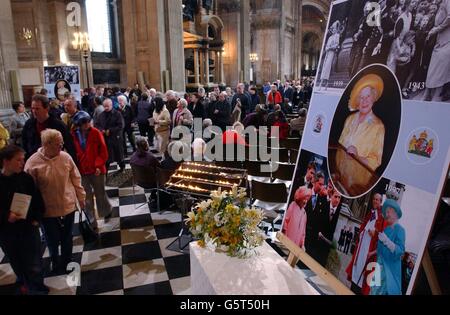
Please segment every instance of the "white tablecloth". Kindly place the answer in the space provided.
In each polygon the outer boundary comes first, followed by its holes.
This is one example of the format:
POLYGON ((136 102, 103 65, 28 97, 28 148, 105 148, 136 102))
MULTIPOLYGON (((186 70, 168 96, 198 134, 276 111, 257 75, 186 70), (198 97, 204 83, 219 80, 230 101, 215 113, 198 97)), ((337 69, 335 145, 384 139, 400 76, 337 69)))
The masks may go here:
POLYGON ((192 295, 316 295, 318 294, 299 272, 294 269, 266 243, 261 247, 257 249, 258 255, 248 259, 240 259, 230 257, 223 253, 217 253, 210 249, 204 249, 199 247, 195 241, 190 246, 191 284, 192 295))

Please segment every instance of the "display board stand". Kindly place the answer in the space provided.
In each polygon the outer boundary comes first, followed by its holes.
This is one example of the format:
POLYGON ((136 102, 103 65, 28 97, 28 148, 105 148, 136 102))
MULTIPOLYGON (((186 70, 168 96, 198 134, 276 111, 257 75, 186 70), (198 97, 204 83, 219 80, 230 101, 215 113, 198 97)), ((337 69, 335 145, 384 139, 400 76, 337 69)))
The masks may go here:
POLYGON ((287 262, 294 268, 299 260, 303 263, 312 271, 324 281, 325 281, 334 292, 338 295, 354 295, 354 293, 335 277, 327 270, 323 267, 310 256, 303 250, 301 249, 285 235, 279 232, 277 235, 277 239, 288 249, 290 253, 287 262))
POLYGON ((442 291, 440 287, 439 282, 437 278, 435 270, 432 263, 430 255, 428 250, 425 250, 424 256, 422 262, 422 266, 425 272, 426 277, 428 281, 431 291, 433 295, 442 295, 442 291))
MULTIPOLYGON (((442 291, 440 286, 439 281, 434 268, 428 249, 425 249, 424 256, 422 262, 422 266, 424 270, 430 289, 433 295, 442 295, 442 291)), ((450 164, 447 170, 447 179, 440 200, 443 200, 444 197, 447 197, 447 191, 450 186, 450 164)))

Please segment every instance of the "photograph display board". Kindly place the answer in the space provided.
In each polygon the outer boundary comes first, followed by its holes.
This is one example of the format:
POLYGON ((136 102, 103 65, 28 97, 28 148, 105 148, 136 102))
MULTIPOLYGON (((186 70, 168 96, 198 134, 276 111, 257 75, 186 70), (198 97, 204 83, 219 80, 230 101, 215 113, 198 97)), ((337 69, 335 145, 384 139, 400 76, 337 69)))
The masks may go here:
POLYGON ((48 97, 52 99, 57 99, 63 102, 65 93, 70 92, 76 96, 78 101, 81 101, 80 87, 80 70, 78 66, 45 66, 44 69, 44 77, 45 87, 48 91, 48 97))
POLYGON ((373 295, 411 295, 435 216, 450 161, 450 103, 450 26, 447 22, 450 15, 450 0, 398 1, 380 1, 340 0, 332 3, 319 67, 289 199, 289 206, 284 218, 282 232, 356 294, 373 295), (379 14, 378 22, 374 12, 379 14))

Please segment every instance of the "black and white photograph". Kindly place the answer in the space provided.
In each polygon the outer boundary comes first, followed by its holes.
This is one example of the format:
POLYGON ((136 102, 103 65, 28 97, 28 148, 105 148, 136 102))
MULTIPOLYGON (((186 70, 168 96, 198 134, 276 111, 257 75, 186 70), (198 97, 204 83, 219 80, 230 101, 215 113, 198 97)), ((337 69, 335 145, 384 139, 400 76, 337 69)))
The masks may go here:
POLYGON ((450 13, 450 0, 381 0, 377 1, 345 0, 334 2, 324 42, 324 52, 321 59, 317 77, 316 92, 340 92, 360 70, 371 64, 380 63, 390 68, 398 78, 404 99, 431 102, 450 102, 450 25, 448 21, 450 13))
POLYGON ((76 96, 76 98, 81 102, 80 89, 80 70, 78 66, 45 66, 44 69, 44 75, 45 87, 49 92, 48 96, 53 99, 57 99, 62 102, 65 98, 66 93, 71 93, 76 96))
POLYGON ((53 66, 51 67, 45 67, 44 72, 45 84, 56 84, 60 80, 66 81, 71 85, 80 85, 79 70, 78 66, 53 66))

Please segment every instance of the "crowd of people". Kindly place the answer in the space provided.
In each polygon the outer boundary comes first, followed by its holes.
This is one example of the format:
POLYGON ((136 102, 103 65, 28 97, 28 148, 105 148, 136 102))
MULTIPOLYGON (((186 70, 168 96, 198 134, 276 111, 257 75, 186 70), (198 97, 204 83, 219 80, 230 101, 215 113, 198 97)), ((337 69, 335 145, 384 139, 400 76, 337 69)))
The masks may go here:
POLYGON ((379 16, 381 24, 370 23, 371 18, 373 1, 366 1, 361 18, 354 32, 349 32, 349 17, 331 22, 325 46, 323 63, 319 81, 318 89, 329 87, 330 77, 340 53, 343 49, 343 43, 347 35, 351 33, 352 44, 348 66, 348 73, 350 78, 354 77, 358 71, 371 64, 379 63, 387 65, 397 76, 404 97, 429 101, 437 99, 445 102, 450 99, 449 54, 448 44, 450 36, 450 30, 448 19, 450 12, 450 0, 382 0, 377 1, 381 9, 379 16))
MULTIPOLYGON (((17 278, 17 284, 22 294, 48 294, 48 289, 44 284, 41 241, 44 240, 49 249, 52 274, 65 273, 72 258, 74 217, 77 211, 84 210, 94 229, 98 229, 97 217, 109 220, 112 214, 112 205, 105 191, 106 179, 111 163, 117 163, 120 169, 117 173, 124 172, 128 143, 134 152, 130 160, 130 164, 158 167, 175 170, 180 164, 170 154, 176 142, 171 140, 171 131, 178 126, 193 127, 194 118, 202 118, 204 128, 215 125, 225 132, 223 140, 245 144, 245 140, 241 136, 244 126, 260 127, 287 124, 286 115, 295 111, 300 111, 302 122, 293 122, 291 129, 300 131, 306 117, 306 111, 312 91, 312 78, 306 78, 302 81, 289 81, 282 85, 280 81, 265 85, 260 97, 255 87, 239 84, 234 92, 230 87, 222 91, 217 86, 208 95, 202 87, 192 95, 170 91, 163 94, 147 86, 142 91, 137 83, 133 89, 106 88, 100 87, 85 90, 80 103, 75 95, 66 92, 63 101, 58 99, 49 100, 45 89, 32 97, 31 114, 27 112, 23 103, 15 103, 13 107, 15 114, 11 117, 9 129, 0 124, 0 202, 0 246, 9 259, 17 278), (162 161, 156 158, 151 150, 153 146, 162 154, 162 161), (141 137, 135 140, 134 131, 138 129, 141 137), (29 202, 28 207, 22 207, 24 200, 29 202), (232 130, 225 130, 229 126, 233 126, 232 130)), ((193 139, 193 151, 202 154, 205 143, 204 139, 193 139)))

